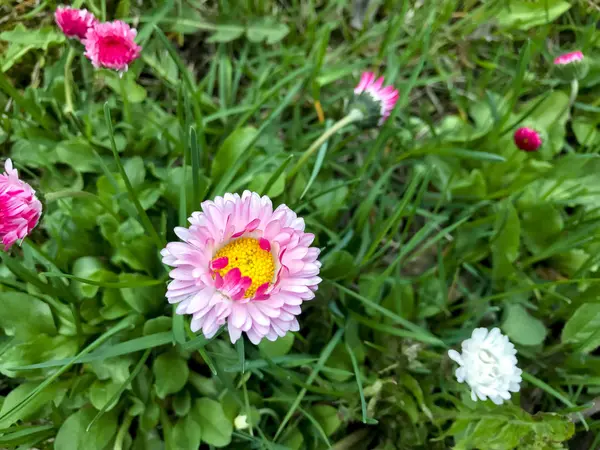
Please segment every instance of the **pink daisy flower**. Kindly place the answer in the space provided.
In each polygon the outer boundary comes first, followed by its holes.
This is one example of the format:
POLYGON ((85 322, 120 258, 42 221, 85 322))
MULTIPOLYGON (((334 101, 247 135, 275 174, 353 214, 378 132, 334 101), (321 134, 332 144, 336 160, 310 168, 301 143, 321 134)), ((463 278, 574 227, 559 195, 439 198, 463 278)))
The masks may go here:
POLYGON ((89 58, 94 66, 98 68, 103 67, 123 72, 128 70, 128 65, 140 56, 141 48, 134 41, 137 31, 124 22, 116 20, 112 22, 98 23, 88 30, 84 43, 86 50, 85 56, 89 58))
POLYGON ((320 250, 310 246, 315 235, 304 232, 305 222, 284 204, 273 210, 271 199, 246 190, 242 195, 228 193, 211 201, 202 202, 202 211, 191 214, 189 228, 177 227, 174 231, 183 242, 171 242, 162 251, 163 263, 176 268, 170 272, 171 280, 166 296, 169 302, 177 304, 177 314, 192 314, 191 328, 194 332, 201 329, 205 337, 210 338, 226 323, 231 341, 236 342, 244 331, 252 343, 257 344, 265 337, 272 341, 283 336, 289 331, 296 331, 300 328, 296 316, 301 313, 301 303, 313 299, 321 279, 318 275, 322 264, 317 260, 320 250))
POLYGON ((376 79, 376 75, 372 72, 363 72, 359 83, 354 90, 355 98, 356 101, 365 100, 365 110, 367 118, 377 119, 377 124, 380 125, 388 118, 396 103, 399 97, 399 92, 392 86, 383 87, 384 77, 380 77, 376 79))
POLYGON ((576 62, 581 62, 584 58, 584 54, 580 51, 576 51, 568 53, 559 56, 554 59, 554 65, 567 65, 576 62))
POLYGON ((19 179, 17 170, 13 168, 11 159, 5 160, 5 172, 0 175, 0 235, 4 246, 4 250, 8 250, 16 241, 24 239, 38 223, 42 209, 42 205, 35 195, 35 192, 30 185, 24 182, 19 179))
POLYGON ((97 23, 97 20, 92 13, 85 9, 79 9, 62 6, 58 6, 55 12, 55 19, 59 27, 67 37, 83 40, 86 36, 87 31, 97 23))
POLYGON ((540 134, 535 130, 531 128, 525 127, 521 127, 515 131, 514 136, 514 141, 516 146, 520 149, 529 152, 533 152, 538 150, 542 144, 542 140, 540 134))

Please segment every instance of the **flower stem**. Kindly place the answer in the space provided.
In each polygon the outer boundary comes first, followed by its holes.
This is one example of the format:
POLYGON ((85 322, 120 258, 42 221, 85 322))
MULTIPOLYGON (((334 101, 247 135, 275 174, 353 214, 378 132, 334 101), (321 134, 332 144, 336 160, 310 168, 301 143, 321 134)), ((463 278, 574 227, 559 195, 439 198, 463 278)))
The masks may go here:
POLYGON ((361 121, 364 117, 364 113, 357 109, 352 109, 348 114, 330 127, 316 140, 310 146, 302 155, 298 161, 287 175, 290 180, 302 167, 314 152, 334 134, 344 127, 354 122, 361 121))
POLYGON ((126 82, 127 72, 120 74, 119 81, 121 92, 123 104, 123 115, 125 120, 128 125, 131 125, 131 114, 130 105, 128 99, 126 82))
POLYGON ((65 103, 63 110, 64 114, 72 114, 74 110, 73 106, 72 97, 71 74, 71 68, 72 64, 75 54, 75 49, 70 45, 64 68, 64 81, 65 103))
POLYGON ((115 439, 114 450, 122 450, 125 437, 128 431, 130 426, 133 419, 133 416, 127 413, 125 418, 121 426, 115 439))
POLYGON ((579 88, 579 84, 578 79, 574 78, 571 83, 571 91, 567 108, 568 115, 570 115, 570 112, 574 104, 577 97, 579 88))

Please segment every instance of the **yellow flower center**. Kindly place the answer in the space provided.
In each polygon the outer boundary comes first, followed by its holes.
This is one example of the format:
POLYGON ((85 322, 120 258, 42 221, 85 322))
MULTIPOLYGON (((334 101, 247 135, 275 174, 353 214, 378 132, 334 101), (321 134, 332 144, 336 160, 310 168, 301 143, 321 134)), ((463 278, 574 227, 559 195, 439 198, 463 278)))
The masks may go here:
POLYGON ((258 287, 266 283, 271 283, 274 277, 275 267, 274 261, 271 252, 260 247, 259 240, 252 238, 239 238, 226 245, 215 254, 213 261, 219 258, 228 257, 228 265, 222 269, 216 270, 221 276, 225 276, 231 269, 239 268, 241 275, 251 278, 252 283, 245 293, 245 298, 250 298, 254 296, 258 287))

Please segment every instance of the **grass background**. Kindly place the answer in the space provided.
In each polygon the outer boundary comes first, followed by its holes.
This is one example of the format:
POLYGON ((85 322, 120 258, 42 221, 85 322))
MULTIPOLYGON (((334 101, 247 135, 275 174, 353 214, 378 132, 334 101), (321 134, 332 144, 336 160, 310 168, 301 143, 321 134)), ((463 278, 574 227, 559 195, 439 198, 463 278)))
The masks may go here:
POLYGON ((598 5, 591 1, 422 1, 239 1, 76 1, 103 19, 121 18, 137 27, 142 56, 121 79, 113 72, 93 69, 78 42, 66 41, 53 22, 54 1, 9 1, 0 5, 0 124, 0 146, 44 201, 44 219, 22 247, 0 256, 0 374, 0 447, 27 449, 327 449, 599 449, 598 427, 600 291, 598 272, 600 233, 600 138, 598 5), (300 331, 275 343, 233 345, 222 335, 209 342, 190 332, 186 318, 175 316, 164 298, 167 275, 157 253, 203 199, 248 188, 269 196, 302 214, 322 249, 323 279, 316 300, 304 305, 300 331), (525 380, 521 392, 503 407, 470 402, 468 390, 453 379, 454 365, 446 355, 479 326, 499 326, 516 345, 525 380), (344 111, 362 70, 375 70, 401 91, 398 107, 383 128, 365 131, 350 127, 337 134, 296 170, 301 155, 344 111), (552 71, 552 57, 575 48, 583 50, 591 67, 570 107, 571 85, 561 83, 552 71), (545 143, 538 153, 524 154, 513 147, 512 132, 523 124, 540 130, 545 143), (252 426, 239 430, 233 423, 242 414, 252 426))

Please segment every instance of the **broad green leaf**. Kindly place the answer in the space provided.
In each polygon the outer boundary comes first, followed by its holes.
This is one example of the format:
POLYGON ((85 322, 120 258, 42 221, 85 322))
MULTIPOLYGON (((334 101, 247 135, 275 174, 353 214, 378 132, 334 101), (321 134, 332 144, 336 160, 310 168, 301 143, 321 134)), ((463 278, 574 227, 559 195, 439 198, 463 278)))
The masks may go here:
POLYGON ((208 444, 219 448, 228 446, 231 441, 233 431, 233 427, 231 422, 225 415, 222 407, 220 403, 214 400, 207 398, 199 398, 195 403, 191 413, 193 419, 199 424, 202 431, 202 441, 208 444))
POLYGON ((244 152, 249 151, 249 146, 255 138, 257 134, 257 130, 251 126, 234 130, 225 140, 217 152, 212 163, 211 174, 212 178, 219 179, 241 156, 244 152))
POLYGON ((179 392, 185 385, 188 379, 189 369, 186 361, 174 352, 172 351, 158 356, 154 362, 153 369, 155 377, 155 386, 156 392, 159 398, 164 399, 167 395, 179 392))
POLYGON ((193 419, 191 415, 189 415, 179 419, 173 428, 172 433, 172 437, 174 448, 181 450, 196 450, 200 447, 202 434, 203 431, 197 422, 193 419))
POLYGON ((524 307, 518 304, 507 304, 505 308, 505 317, 502 325, 502 329, 507 336, 514 342, 523 345, 532 346, 542 344, 547 334, 547 330, 542 321, 530 315, 524 307))
POLYGON ((579 144, 588 147, 594 147, 600 145, 600 133, 598 130, 596 122, 585 117, 575 117, 573 120, 571 125, 576 138, 579 144))
POLYGON ((50 26, 34 29, 27 29, 22 23, 18 23, 13 30, 0 33, 0 40, 15 44, 28 45, 42 49, 47 49, 50 44, 56 43, 56 44, 65 42, 65 35, 56 27, 50 26))
POLYGON ((153 286, 143 286, 141 282, 151 281, 151 278, 140 274, 121 273, 119 277, 119 282, 132 282, 130 283, 140 282, 140 286, 135 288, 124 288, 120 289, 123 300, 131 306, 136 311, 145 314, 155 311, 164 304, 164 289, 161 285, 153 286))
POLYGON ((348 252, 344 250, 338 250, 327 256, 322 271, 322 277, 331 280, 338 280, 348 278, 350 278, 355 275, 358 269, 354 261, 354 257, 348 252))
POLYGON ((289 32, 289 27, 283 23, 269 17, 260 20, 254 23, 250 24, 246 31, 246 35, 251 42, 259 42, 266 41, 267 44, 273 44, 278 42, 284 38, 289 32))
POLYGON ((33 339, 13 345, 0 356, 0 372, 10 377, 21 376, 35 376, 37 372, 23 372, 10 369, 13 367, 20 367, 51 360, 68 358, 74 356, 77 352, 78 348, 77 341, 73 337, 61 336, 49 336, 45 334, 39 334, 33 339))
POLYGON ((270 341, 266 339, 264 339, 260 342, 258 346, 261 352, 270 358, 274 358, 288 354, 292 347, 294 342, 294 334, 291 332, 287 332, 285 336, 279 338, 274 341, 270 341))
POLYGON ((34 338, 41 334, 46 334, 51 336, 55 335, 57 331, 50 307, 43 301, 27 294, 15 292, 1 292, 0 297, 0 325, 8 336, 15 336, 22 339, 34 338))
POLYGON ((512 264, 517 258, 519 253, 520 237, 520 222, 516 210, 510 201, 507 200, 498 205, 496 212, 496 219, 494 229, 494 233, 491 244, 493 260, 494 278, 499 279, 508 276, 512 270, 512 264))
POLYGON ((232 41, 240 37, 244 32, 244 27, 240 25, 216 25, 215 31, 207 40, 207 42, 217 42, 224 43, 232 41))
MULTIPOLYGON (((14 423, 20 420, 28 420, 33 416, 45 405, 54 400, 58 405, 60 398, 67 392, 68 382, 62 382, 52 385, 35 398, 22 409, 10 414, 0 422, 0 428, 6 428, 10 426, 14 423)), ((19 385, 8 394, 4 400, 0 412, 0 416, 3 415, 23 400, 40 384, 36 382, 28 382, 19 385)))
MULTIPOLYGON (((116 392, 120 389, 121 385, 110 380, 102 381, 97 379, 91 386, 89 392, 89 397, 92 404, 97 410, 102 410, 107 404, 116 392)), ((117 405, 119 399, 117 398, 112 404, 108 405, 106 411, 109 411, 117 405)))
POLYGON ((83 173, 90 173, 97 172, 100 170, 97 159, 94 157, 93 148, 87 141, 81 138, 75 138, 61 142, 56 148, 56 157, 58 162, 69 165, 74 169, 83 173))
POLYGON ((115 414, 111 413, 103 414, 92 426, 89 431, 86 431, 88 425, 94 417, 97 412, 91 408, 86 408, 78 411, 68 417, 59 430, 54 445, 54 450, 104 450, 117 431, 117 419, 115 414))
POLYGON ((579 307, 567 322, 563 329, 561 338, 562 342, 577 345, 580 351, 585 353, 590 352, 600 346, 600 303, 584 303, 579 307))
POLYGON ((542 0, 538 1, 522 1, 506 3, 496 18, 499 25, 505 28, 514 28, 523 30, 527 30, 533 27, 543 25, 552 22, 568 10, 572 6, 569 2, 562 0, 542 0))
POLYGON ((329 405, 316 405, 311 408, 312 415, 319 423, 325 432, 326 436, 330 436, 341 426, 342 422, 339 416, 337 409, 329 405))

